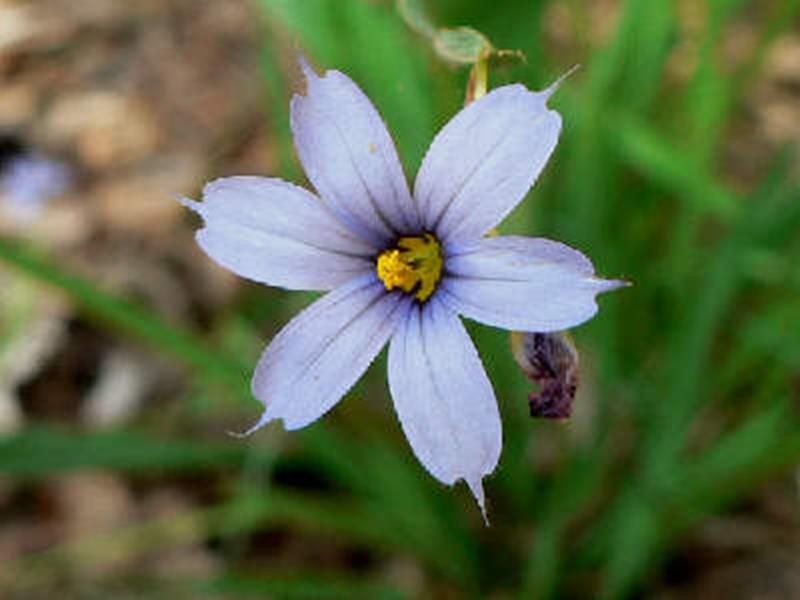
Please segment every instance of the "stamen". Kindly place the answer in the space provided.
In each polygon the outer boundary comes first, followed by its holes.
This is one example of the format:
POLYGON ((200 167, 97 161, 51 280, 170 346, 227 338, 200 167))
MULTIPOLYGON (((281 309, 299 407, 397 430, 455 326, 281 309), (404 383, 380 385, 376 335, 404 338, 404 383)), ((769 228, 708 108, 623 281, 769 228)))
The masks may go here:
POLYGON ((413 293, 418 300, 425 301, 433 294, 440 279, 443 267, 443 259, 440 244, 432 234, 426 233, 421 236, 415 237, 404 237, 399 239, 396 247, 385 250, 378 256, 376 268, 378 277, 384 284, 387 290, 398 288, 407 293, 413 293))

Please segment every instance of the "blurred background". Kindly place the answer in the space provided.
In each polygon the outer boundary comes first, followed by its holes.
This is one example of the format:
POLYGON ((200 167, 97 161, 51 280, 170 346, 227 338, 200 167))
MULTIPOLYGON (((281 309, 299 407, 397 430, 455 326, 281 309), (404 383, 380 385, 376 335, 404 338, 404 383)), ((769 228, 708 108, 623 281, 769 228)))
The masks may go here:
POLYGON ((403 14, 391 0, 1 0, 0 5, 0 563, 0 597, 9 599, 218 598, 800 599, 800 154, 800 2, 793 0, 436 0, 403 3, 403 14), (534 389, 513 363, 507 333, 469 324, 497 392, 506 438, 499 468, 485 483, 492 526, 486 529, 466 487, 444 488, 418 465, 396 422, 386 386, 384 355, 341 404, 319 423, 290 435, 274 424, 243 442, 226 434, 252 425, 261 410, 247 388, 259 351, 290 316, 313 298, 249 284, 214 266, 192 241, 197 220, 174 201, 176 194, 196 195, 205 180, 231 174, 267 174, 305 182, 293 151, 287 116, 290 94, 302 87, 295 58, 302 52, 318 67, 342 69, 362 85, 387 120, 411 179, 433 134, 462 106, 469 67, 446 61, 415 10, 423 8, 440 27, 468 25, 484 33, 496 47, 522 50, 528 60, 491 68, 490 86, 519 81, 539 90, 575 64, 582 65, 552 100, 566 122, 560 144, 534 191, 503 225, 502 231, 554 237, 587 252, 604 276, 628 278, 635 287, 602 298, 598 317, 573 332, 581 354, 581 384, 569 422, 530 419, 526 397, 534 389))

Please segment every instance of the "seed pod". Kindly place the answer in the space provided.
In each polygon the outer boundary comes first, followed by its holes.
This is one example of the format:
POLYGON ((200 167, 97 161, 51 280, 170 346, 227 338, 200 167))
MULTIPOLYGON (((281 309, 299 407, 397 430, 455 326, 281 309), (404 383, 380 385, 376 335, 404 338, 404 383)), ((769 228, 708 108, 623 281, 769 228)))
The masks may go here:
POLYGON ((568 335, 564 332, 546 333, 524 332, 512 332, 511 337, 512 352, 517 363, 528 378, 539 386, 538 392, 531 392, 528 397, 531 418, 542 418, 567 419, 571 416, 572 405, 578 386, 578 370, 579 356, 577 350, 568 335))

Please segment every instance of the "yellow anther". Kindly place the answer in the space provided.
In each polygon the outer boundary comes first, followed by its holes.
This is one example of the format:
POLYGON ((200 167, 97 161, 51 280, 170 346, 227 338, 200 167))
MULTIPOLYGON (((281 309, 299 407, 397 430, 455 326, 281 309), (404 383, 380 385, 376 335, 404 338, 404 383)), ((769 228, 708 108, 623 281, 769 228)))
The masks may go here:
POLYGON ((441 277, 443 265, 443 260, 440 245, 433 235, 427 233, 418 237, 404 237, 399 239, 396 247, 385 250, 378 256, 376 269, 378 277, 384 284, 387 290, 398 288, 407 293, 413 293, 418 300, 425 301, 433 294, 441 277))
POLYGON ((412 267, 405 263, 401 257, 400 251, 395 249, 385 251, 378 257, 377 266, 377 270, 378 276, 384 283, 388 290, 398 287, 409 293, 414 284, 412 267))

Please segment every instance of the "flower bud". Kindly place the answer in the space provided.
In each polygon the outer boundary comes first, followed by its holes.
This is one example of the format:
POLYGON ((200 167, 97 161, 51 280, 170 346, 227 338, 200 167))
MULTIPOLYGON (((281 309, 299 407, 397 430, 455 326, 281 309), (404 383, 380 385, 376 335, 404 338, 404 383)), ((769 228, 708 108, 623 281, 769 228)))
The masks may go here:
POLYGON ((512 352, 518 365, 528 378, 539 386, 538 392, 530 392, 528 399, 531 417, 566 419, 571 415, 572 405, 578 386, 578 370, 579 356, 577 350, 571 340, 565 332, 546 333, 524 332, 512 332, 511 336, 512 352))

